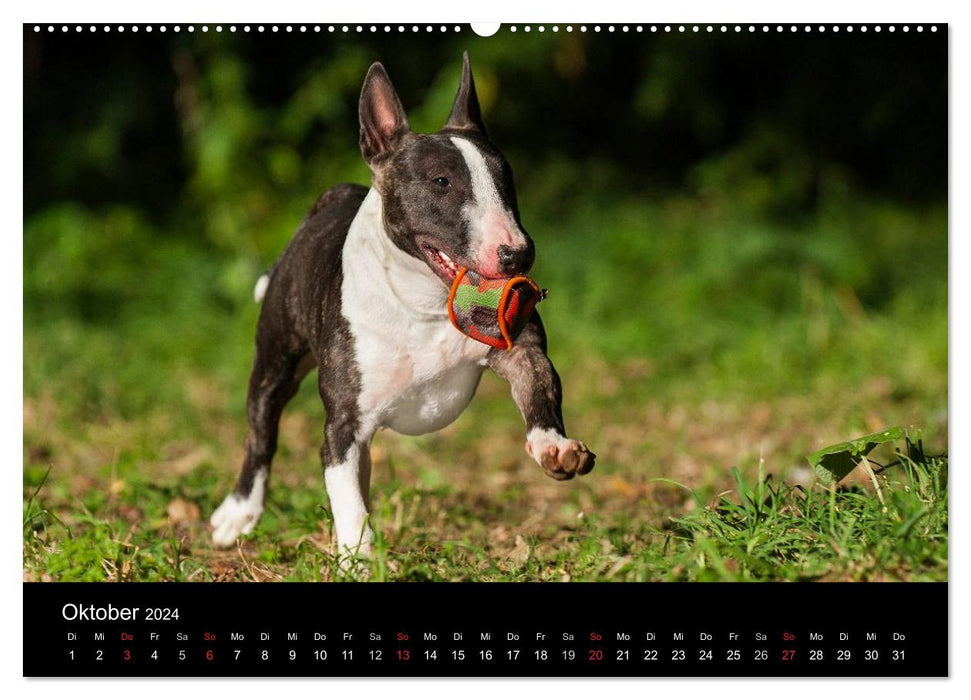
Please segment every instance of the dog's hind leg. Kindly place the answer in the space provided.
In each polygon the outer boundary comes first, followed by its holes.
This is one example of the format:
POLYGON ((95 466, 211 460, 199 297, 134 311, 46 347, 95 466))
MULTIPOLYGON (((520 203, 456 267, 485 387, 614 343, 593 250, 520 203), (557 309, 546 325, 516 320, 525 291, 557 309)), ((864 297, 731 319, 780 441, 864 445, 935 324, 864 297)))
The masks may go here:
POLYGON ((278 343, 270 340, 274 334, 265 332, 261 324, 257 339, 257 349, 250 381, 247 403, 249 430, 246 440, 246 456, 234 490, 213 514, 210 521, 213 528, 212 541, 218 547, 231 547, 239 535, 251 532, 262 513, 266 486, 272 459, 276 450, 280 416, 284 407, 296 392, 302 379, 315 364, 310 353, 281 348, 278 343))

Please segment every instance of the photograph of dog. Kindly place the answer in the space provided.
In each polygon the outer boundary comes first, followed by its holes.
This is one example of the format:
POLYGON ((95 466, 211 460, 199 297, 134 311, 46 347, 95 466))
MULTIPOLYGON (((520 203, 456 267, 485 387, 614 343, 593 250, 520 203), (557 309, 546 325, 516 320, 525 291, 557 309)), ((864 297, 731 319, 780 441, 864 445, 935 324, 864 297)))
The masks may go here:
POLYGON ((188 582, 463 582, 946 581, 948 574, 948 33, 945 25, 754 25, 518 24, 481 37, 469 25, 169 24, 23 27, 23 575, 25 581, 188 582))
POLYGON ((464 55, 459 91, 444 127, 435 134, 416 134, 410 131, 404 108, 382 64, 374 63, 365 78, 360 100, 360 148, 374 179, 371 187, 343 184, 323 193, 267 279, 262 277, 256 295, 263 302, 247 404, 249 424, 245 460, 235 490, 212 515, 213 543, 227 547, 252 530, 261 515, 282 410, 310 369, 315 368, 327 418, 321 457, 340 547, 351 553, 368 553, 373 534, 367 520, 371 473, 370 444, 376 429, 388 428, 410 436, 436 431, 453 422, 472 400, 484 369, 490 368, 507 381, 526 425, 526 450, 550 477, 561 481, 591 471, 596 457, 582 442, 567 438, 562 416, 561 382, 546 352, 546 336, 538 313, 534 310, 511 348, 492 347, 459 333, 447 313, 448 293, 461 269, 469 269, 488 279, 511 279, 530 271, 536 247, 521 225, 511 167, 488 137, 483 123, 468 54, 464 55))

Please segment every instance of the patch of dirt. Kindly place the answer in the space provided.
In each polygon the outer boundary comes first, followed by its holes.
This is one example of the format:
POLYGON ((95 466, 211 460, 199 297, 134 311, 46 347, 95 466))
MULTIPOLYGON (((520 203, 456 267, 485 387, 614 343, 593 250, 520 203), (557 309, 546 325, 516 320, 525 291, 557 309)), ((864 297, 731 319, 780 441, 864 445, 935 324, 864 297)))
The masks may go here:
POLYGON ((195 523, 201 521, 201 510, 198 504, 186 500, 182 498, 174 498, 167 506, 166 512, 170 522, 174 524, 183 523, 195 523))

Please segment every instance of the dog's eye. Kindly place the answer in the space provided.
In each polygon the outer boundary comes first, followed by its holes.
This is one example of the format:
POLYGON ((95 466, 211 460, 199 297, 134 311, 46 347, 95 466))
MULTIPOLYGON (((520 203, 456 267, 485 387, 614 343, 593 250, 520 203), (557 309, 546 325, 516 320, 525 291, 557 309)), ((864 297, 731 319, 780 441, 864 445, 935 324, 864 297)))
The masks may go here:
POLYGON ((433 179, 432 182, 442 189, 447 188, 450 184, 448 178, 439 176, 433 179))

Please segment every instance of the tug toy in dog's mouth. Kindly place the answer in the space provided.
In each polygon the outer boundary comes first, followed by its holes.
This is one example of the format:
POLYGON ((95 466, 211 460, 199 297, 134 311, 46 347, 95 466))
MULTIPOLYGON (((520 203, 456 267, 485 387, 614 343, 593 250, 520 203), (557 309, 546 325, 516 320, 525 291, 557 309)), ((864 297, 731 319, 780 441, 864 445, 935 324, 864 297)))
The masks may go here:
POLYGON ((478 341, 499 349, 510 349, 526 325, 537 303, 546 297, 547 291, 541 290, 533 280, 524 276, 508 278, 486 278, 463 266, 456 274, 451 286, 447 304, 448 313, 453 324, 460 332, 478 341))

